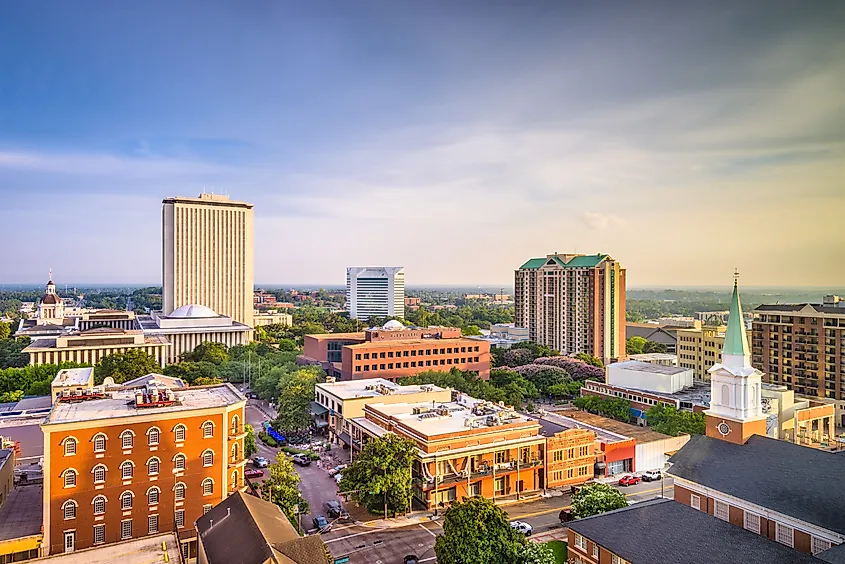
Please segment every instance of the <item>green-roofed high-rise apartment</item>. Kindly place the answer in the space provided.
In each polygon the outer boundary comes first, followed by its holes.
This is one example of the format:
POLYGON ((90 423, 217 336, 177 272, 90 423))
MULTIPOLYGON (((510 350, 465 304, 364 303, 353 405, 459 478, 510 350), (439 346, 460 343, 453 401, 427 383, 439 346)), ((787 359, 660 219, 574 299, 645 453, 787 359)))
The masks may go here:
POLYGON ((585 352, 595 356, 607 363, 625 356, 625 321, 626 272, 616 260, 605 254, 586 255, 554 253, 543 258, 530 259, 515 271, 515 324, 519 327, 528 328, 530 340, 567 354, 585 352))

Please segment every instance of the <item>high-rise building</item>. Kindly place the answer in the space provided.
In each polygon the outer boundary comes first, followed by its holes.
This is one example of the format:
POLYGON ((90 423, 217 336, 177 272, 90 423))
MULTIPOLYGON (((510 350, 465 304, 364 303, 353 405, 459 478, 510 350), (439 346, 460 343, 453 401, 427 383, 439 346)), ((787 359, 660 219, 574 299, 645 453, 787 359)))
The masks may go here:
POLYGON ((567 354, 587 352, 607 362, 625 356, 626 314, 625 302, 626 290, 626 272, 617 261, 605 254, 583 255, 555 253, 544 258, 532 258, 515 271, 515 323, 517 327, 528 328, 530 340, 567 354))
POLYGON ((404 318, 404 291, 405 285, 403 267, 347 267, 347 308, 350 318, 366 320, 374 316, 404 318))
POLYGON ((253 247, 253 204, 231 201, 228 196, 203 193, 197 198, 172 197, 163 199, 163 316, 185 305, 201 305, 209 308, 219 315, 230 317, 236 322, 252 327, 254 282, 253 247))

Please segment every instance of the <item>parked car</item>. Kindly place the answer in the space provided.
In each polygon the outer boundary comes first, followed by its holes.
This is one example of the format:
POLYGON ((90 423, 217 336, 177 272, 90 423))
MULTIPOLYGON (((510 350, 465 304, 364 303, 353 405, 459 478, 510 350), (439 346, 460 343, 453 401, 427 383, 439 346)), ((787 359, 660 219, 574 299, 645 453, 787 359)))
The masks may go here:
POLYGON ((513 529, 525 535, 526 536, 530 536, 533 532, 533 527, 529 524, 525 522, 519 521, 513 521, 509 523, 513 529))
POLYGON ((257 468, 264 468, 268 467, 269 463, 269 461, 265 458, 261 456, 257 456, 253 458, 253 465, 257 468))
POLYGON ((311 459, 306 455, 302 454, 298 454, 292 457, 292 461, 297 464, 301 466, 309 466, 311 463, 311 459))
POLYGON ((262 470, 254 468, 249 468, 244 471, 244 476, 251 479, 256 478, 262 478, 264 474, 262 470))
POLYGON ((345 464, 341 464, 333 468, 328 471, 329 476, 333 476, 345 469, 349 465, 345 464))
POLYGON ((417 556, 415 555, 406 555, 403 560, 403 564, 418 564, 419 561, 417 556))
POLYGON ((319 515, 313 518, 313 523, 316 528, 321 532, 327 530, 330 526, 326 518, 321 515, 319 515))
POLYGON ((640 478, 635 475, 625 475, 619 480, 618 484, 622 486, 628 486, 635 485, 640 483, 640 478))
POLYGON ((342 474, 339 473, 335 475, 334 478, 337 484, 339 484, 342 478, 342 474))
POLYGON ((335 517, 339 516, 342 510, 341 505, 337 500, 330 500, 325 502, 324 506, 325 506, 327 513, 328 517, 335 517))
POLYGON ((559 515, 559 519, 561 523, 567 523, 575 519, 570 509, 565 509, 560 511, 559 515))
POLYGON ((641 477, 642 481, 645 482, 660 481, 662 478, 662 473, 658 470, 652 470, 643 473, 641 477))

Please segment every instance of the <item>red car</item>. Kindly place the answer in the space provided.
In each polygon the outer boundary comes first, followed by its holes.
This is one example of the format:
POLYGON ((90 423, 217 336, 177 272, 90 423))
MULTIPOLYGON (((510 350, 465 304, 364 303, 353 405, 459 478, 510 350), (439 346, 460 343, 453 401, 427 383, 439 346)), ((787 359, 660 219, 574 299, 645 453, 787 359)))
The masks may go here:
POLYGON ((633 475, 625 475, 619 480, 618 484, 621 486, 627 486, 639 484, 641 480, 639 476, 633 475))
POLYGON ((262 470, 254 468, 249 468, 244 471, 244 476, 247 478, 263 478, 264 474, 262 470))

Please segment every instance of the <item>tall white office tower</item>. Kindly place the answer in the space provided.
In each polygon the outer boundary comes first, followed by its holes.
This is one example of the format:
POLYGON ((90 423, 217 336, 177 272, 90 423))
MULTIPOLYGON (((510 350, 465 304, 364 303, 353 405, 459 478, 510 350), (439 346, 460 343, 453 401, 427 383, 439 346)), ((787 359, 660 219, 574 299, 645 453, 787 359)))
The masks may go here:
POLYGON ((350 318, 366 320, 374 316, 404 318, 404 291, 405 285, 403 267, 347 267, 347 308, 350 318))

